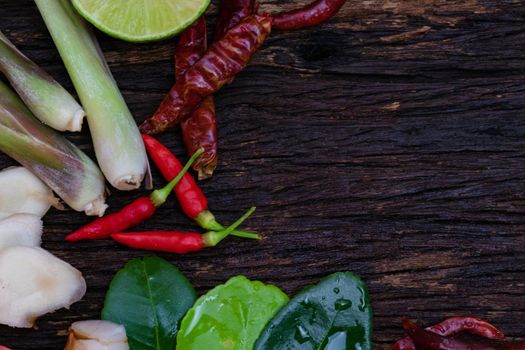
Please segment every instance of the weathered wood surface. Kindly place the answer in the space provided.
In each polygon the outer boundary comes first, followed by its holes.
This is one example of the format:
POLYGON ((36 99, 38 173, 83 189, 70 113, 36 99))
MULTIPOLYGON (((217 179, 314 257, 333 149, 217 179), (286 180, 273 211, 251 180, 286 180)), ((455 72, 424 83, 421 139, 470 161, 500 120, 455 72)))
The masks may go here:
MULTIPOLYGON (((180 267, 201 293, 238 273, 278 285, 290 294, 331 272, 350 269, 363 277, 369 285, 375 313, 375 345, 384 350, 402 335, 399 318, 404 315, 428 325, 449 315, 474 314, 490 320, 512 337, 525 337, 525 213, 525 2, 506 0, 350 0, 332 22, 310 31, 275 32, 247 70, 217 96, 221 158, 215 178, 202 184, 218 217, 229 223, 251 204, 259 208, 246 227, 264 233, 265 239, 259 244, 232 238, 214 250, 182 257, 162 255, 180 267)), ((67 311, 61 310, 38 321, 38 330, 14 330, 0 326, 0 341, 16 349, 62 349, 67 327, 72 321, 98 317, 110 279, 128 259, 148 255, 103 241, 70 245, 63 242, 64 235, 89 220, 78 213, 52 211, 46 218, 45 247, 83 271, 90 287, 85 299, 67 311)), ((98 35, 112 70, 138 121, 152 112, 172 82, 172 53, 175 40, 138 46, 98 35)), ((28 0, 3 0, 0 9, 1 29, 27 54, 71 89, 65 70, 33 3, 28 0)), ((194 228, 171 200, 148 225, 148 229, 194 228)), ((262 9, 272 12, 291 8, 307 1, 262 1, 262 9)), ((114 193, 110 199, 111 211, 142 193, 114 193)), ((180 155, 183 151, 178 131, 160 137, 180 155)), ((70 137, 85 149, 92 149, 86 132, 70 137)), ((1 167, 14 164, 3 155, 0 159, 1 167)), ((216 9, 213 5, 209 11, 212 23, 216 9)), ((155 170, 155 183, 162 183, 155 170)))

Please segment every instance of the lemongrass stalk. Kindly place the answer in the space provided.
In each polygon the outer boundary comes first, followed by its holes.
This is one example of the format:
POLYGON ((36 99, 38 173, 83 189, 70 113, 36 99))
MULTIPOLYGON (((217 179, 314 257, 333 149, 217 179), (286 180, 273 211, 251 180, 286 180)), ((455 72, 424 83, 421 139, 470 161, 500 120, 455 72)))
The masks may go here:
POLYGON ((78 211, 84 211, 89 215, 103 215, 106 208, 105 201, 105 185, 103 176, 94 162, 84 153, 60 134, 39 122, 10 88, 0 81, 0 151, 4 152, 16 160, 38 177, 71 207, 78 211))
POLYGON ((146 152, 137 126, 125 102, 111 73, 94 34, 91 28, 75 10, 69 0, 34 0, 53 39, 78 94, 87 115, 87 119, 91 132, 98 162, 108 181, 116 188, 122 190, 130 190, 138 188, 144 178, 148 166, 146 152))
POLYGON ((57 82, 47 73, 24 55, 0 32, 0 70, 9 80, 11 84, 25 103, 37 118, 44 123, 53 128, 62 131, 80 131, 85 114, 84 111, 77 101, 57 82))

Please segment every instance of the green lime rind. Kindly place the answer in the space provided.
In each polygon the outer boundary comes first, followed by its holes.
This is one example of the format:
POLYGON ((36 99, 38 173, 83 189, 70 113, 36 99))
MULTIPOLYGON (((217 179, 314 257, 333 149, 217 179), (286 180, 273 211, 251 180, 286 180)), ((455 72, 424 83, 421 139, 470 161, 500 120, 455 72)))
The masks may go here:
POLYGON ((113 10, 121 3, 126 3, 126 11, 133 7, 133 1, 127 0, 112 0, 111 2, 99 0, 72 0, 72 3, 77 11, 89 22, 97 28, 108 35, 115 38, 130 42, 141 43, 158 41, 171 38, 175 36, 188 27, 200 17, 205 12, 211 1, 212 0, 155 0, 157 5, 155 12, 148 13, 148 16, 142 12, 138 17, 127 19, 134 20, 138 23, 146 17, 158 16, 162 17, 168 10, 165 6, 158 5, 176 1, 183 3, 193 3, 198 2, 200 6, 187 13, 182 13, 178 19, 165 24, 165 28, 157 30, 151 28, 163 21, 155 21, 136 27, 147 28, 150 32, 143 34, 132 33, 129 29, 129 22, 125 21, 119 21, 110 16, 104 16, 104 11, 108 6, 113 6, 113 10), (96 6, 97 2, 102 5, 96 6))

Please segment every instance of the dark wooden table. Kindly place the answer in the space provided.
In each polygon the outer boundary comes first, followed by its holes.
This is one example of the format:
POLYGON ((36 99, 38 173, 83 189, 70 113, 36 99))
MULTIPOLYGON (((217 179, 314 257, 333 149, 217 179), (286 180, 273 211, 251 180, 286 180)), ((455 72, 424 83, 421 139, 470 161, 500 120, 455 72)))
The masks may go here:
MULTIPOLYGON (((235 82, 217 94, 221 160, 215 176, 202 184, 216 214, 223 222, 230 222, 251 205, 259 207, 245 228, 261 232, 266 237, 260 244, 233 238, 216 248, 186 256, 161 255, 179 266, 201 293, 237 274, 275 284, 290 294, 334 271, 351 270, 362 276, 369 286, 374 309, 375 345, 384 350, 402 335, 399 318, 405 315, 425 325, 455 314, 475 314, 495 323, 511 337, 525 337, 525 235, 525 3, 519 0, 351 0, 331 23, 314 29, 294 32, 275 32, 246 71, 239 75, 235 82)), ((85 298, 71 308, 43 317, 35 330, 15 330, 0 325, 0 342, 17 349, 63 349, 68 324, 76 320, 99 318, 105 292, 114 273, 131 258, 147 256, 148 252, 132 251, 105 240, 71 245, 63 242, 64 235, 90 220, 79 213, 52 211, 45 217, 44 247, 79 268, 85 275, 89 288, 85 298)), ((172 57, 175 40, 141 45, 122 42, 97 33, 115 77, 138 122, 153 111, 173 81, 172 57)), ((1 29, 20 49, 73 91, 65 70, 34 4, 28 0, 2 0, 0 7, 1 29)), ((181 213, 175 201, 169 201, 147 225, 148 229, 196 229, 181 213)), ((146 192, 114 193, 109 200, 111 211, 146 192)), ((178 130, 160 137, 176 154, 184 154, 178 130)), ((262 1, 262 9, 271 12, 295 7, 294 1, 262 1)), ((92 155, 88 132, 70 138, 92 155)), ((15 164, 5 156, 0 157, 0 167, 15 164)), ((216 6, 209 9, 210 27, 215 20, 216 6)), ((162 184, 158 171, 154 171, 155 184, 162 184)))

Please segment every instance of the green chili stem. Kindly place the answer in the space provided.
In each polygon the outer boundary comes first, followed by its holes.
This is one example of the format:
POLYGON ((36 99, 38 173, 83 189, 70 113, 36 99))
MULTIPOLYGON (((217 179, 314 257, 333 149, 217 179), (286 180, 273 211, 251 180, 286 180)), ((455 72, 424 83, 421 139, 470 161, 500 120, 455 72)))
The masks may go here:
POLYGON ((150 196, 151 200, 156 207, 158 207, 164 204, 173 189, 183 177, 192 165, 204 151, 204 147, 201 147, 193 154, 184 167, 174 179, 169 182, 166 186, 160 189, 154 190, 150 196))
POLYGON ((217 232, 213 231, 208 232, 203 235, 203 242, 206 247, 211 247, 215 246, 219 243, 246 220, 255 210, 257 208, 252 207, 241 217, 235 222, 227 228, 225 230, 217 232))

